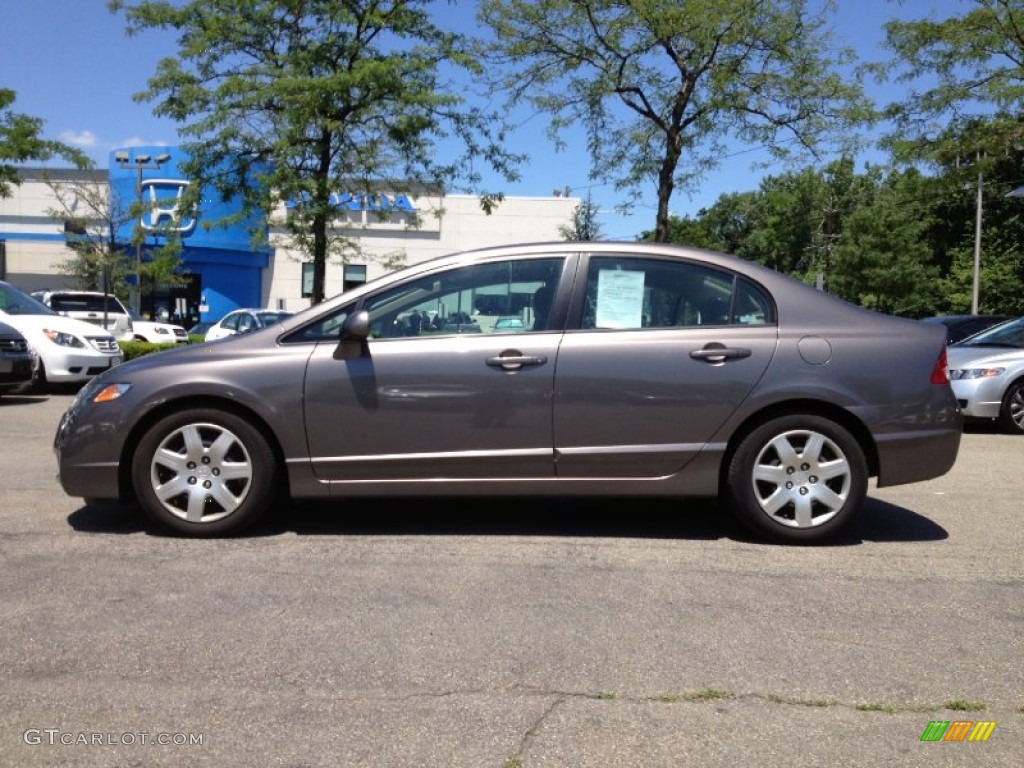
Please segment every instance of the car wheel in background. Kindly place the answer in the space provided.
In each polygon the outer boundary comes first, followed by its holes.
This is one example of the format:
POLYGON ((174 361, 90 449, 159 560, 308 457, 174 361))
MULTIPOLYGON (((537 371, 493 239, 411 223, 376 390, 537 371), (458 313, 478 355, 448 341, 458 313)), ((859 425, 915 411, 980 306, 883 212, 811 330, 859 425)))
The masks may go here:
POLYGON ((261 432, 235 414, 215 409, 192 409, 167 416, 149 428, 140 442, 133 461, 132 476, 136 496, 145 513, 161 527, 186 536, 217 536, 237 533, 252 523, 271 506, 275 493, 276 462, 272 449, 261 432))
POLYGON ((34 368, 30 386, 31 390, 38 391, 44 389, 47 384, 47 378, 44 364, 42 358, 38 357, 34 368))
POLYGON ((817 416, 790 415, 773 419, 756 428, 741 441, 729 465, 726 494, 739 518, 756 532, 775 540, 787 542, 810 542, 831 536, 850 521, 862 504, 866 495, 868 478, 867 463, 860 445, 846 429, 831 420, 817 416))
POLYGON ((1024 381, 1018 381, 1010 385, 1004 396, 1000 410, 998 421, 1000 428, 1005 432, 1013 434, 1024 434, 1024 381))

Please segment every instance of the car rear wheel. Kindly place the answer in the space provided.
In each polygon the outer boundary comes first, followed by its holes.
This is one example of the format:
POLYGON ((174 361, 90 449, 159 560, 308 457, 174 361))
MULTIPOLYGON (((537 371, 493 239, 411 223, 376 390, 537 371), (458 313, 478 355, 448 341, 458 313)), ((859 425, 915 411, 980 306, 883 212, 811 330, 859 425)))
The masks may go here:
POLYGON ((217 536, 237 533, 252 523, 270 507, 273 501, 277 468, 273 451, 262 433, 236 414, 214 409, 193 409, 165 417, 150 428, 140 442, 133 461, 132 476, 137 499, 147 515, 161 527, 186 536, 217 536))
POLYGON ((734 511, 743 522, 760 534, 783 542, 805 542, 819 540, 832 535, 848 523, 862 505, 867 492, 868 470, 863 451, 851 434, 839 424, 823 417, 792 415, 774 419, 756 428, 741 441, 729 465, 727 495, 734 511))
POLYGON ((1013 434, 1024 434, 1024 381, 1017 381, 1009 387, 1003 399, 998 420, 1000 428, 1005 432, 1013 434))

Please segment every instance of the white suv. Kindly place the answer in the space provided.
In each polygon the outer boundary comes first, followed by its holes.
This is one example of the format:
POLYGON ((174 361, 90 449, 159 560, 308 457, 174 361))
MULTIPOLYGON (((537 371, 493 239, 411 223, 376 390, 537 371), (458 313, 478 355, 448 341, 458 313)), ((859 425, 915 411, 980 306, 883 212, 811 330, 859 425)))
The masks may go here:
POLYGON ((114 295, 91 291, 69 290, 40 291, 30 294, 35 298, 61 315, 67 316, 103 327, 119 341, 134 341, 133 322, 128 311, 114 295))

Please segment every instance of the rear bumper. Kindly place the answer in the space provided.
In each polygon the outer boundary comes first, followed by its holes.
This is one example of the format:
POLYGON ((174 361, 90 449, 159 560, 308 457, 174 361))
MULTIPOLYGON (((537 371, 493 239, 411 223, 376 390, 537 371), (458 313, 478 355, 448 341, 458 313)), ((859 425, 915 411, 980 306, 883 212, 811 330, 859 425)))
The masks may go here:
POLYGON ((880 470, 877 482, 878 487, 898 485, 932 479, 946 474, 955 464, 962 434, 962 426, 958 424, 956 428, 927 430, 876 436, 876 447, 878 452, 880 470))

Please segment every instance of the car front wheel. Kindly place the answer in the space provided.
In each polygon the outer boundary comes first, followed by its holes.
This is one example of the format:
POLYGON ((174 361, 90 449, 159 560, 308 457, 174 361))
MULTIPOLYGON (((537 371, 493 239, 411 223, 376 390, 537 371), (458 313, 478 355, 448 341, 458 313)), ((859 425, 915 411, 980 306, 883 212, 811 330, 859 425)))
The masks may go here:
POLYGON ((273 501, 277 468, 273 451, 261 432, 235 414, 214 409, 193 409, 167 416, 152 426, 141 439, 133 460, 132 475, 136 496, 145 513, 161 527, 186 536, 217 536, 237 533, 252 523, 270 507, 273 501))
POLYGON ((863 451, 851 434, 839 424, 823 417, 792 415, 774 419, 756 428, 741 441, 729 465, 727 494, 733 509, 740 519, 755 531, 774 540, 789 542, 808 542, 830 537, 849 522, 863 503, 867 491, 868 471, 863 451))
POLYGON ((1009 387, 1003 399, 998 420, 1000 428, 1005 432, 1012 434, 1024 434, 1024 381, 1017 381, 1009 387))

